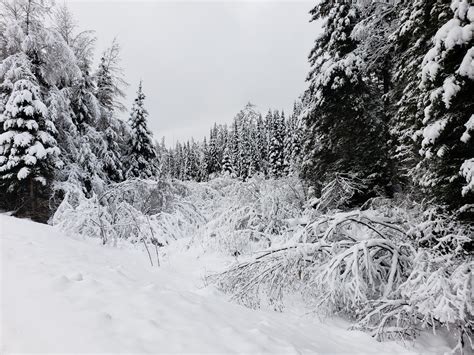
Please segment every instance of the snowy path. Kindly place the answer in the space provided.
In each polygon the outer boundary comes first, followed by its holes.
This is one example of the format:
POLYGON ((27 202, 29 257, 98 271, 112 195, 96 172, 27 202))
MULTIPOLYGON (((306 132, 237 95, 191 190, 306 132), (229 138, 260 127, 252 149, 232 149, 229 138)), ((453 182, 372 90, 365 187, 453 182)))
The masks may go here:
POLYGON ((185 253, 176 255, 161 269, 151 269, 145 256, 141 251, 100 246, 89 240, 79 240, 65 237, 55 228, 0 215, 1 257, 1 325, 0 353, 19 352, 131 352, 140 353, 144 352, 285 353, 408 353, 407 349, 393 343, 378 343, 364 333, 351 331, 292 314, 250 310, 228 302, 224 296, 211 288, 203 288, 201 278, 205 265, 202 260, 185 253))

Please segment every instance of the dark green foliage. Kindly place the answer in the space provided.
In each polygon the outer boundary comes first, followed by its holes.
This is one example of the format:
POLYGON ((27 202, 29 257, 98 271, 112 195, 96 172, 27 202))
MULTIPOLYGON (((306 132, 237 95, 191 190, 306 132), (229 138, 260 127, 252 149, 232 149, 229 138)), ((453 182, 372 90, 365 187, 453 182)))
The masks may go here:
POLYGON ((312 10, 313 19, 325 18, 326 24, 323 35, 317 40, 309 58, 312 68, 309 76, 310 88, 307 94, 310 98, 309 106, 303 116, 306 128, 304 139, 303 177, 319 191, 322 185, 333 179, 335 175, 339 173, 351 175, 366 182, 368 187, 361 196, 362 200, 374 194, 374 190, 386 188, 389 178, 387 172, 387 125, 379 115, 380 109, 372 100, 373 83, 370 77, 365 76, 363 59, 355 51, 358 43, 349 36, 360 18, 358 7, 345 3, 334 5, 329 1, 323 1, 312 10))
POLYGON ((144 102, 145 96, 142 90, 142 84, 141 81, 139 87, 130 118, 130 124, 132 132, 132 138, 130 142, 131 149, 129 158, 130 160, 127 175, 131 177, 153 178, 157 173, 157 155, 155 145, 154 147, 151 131, 148 129, 147 122, 148 113, 144 106, 144 102))

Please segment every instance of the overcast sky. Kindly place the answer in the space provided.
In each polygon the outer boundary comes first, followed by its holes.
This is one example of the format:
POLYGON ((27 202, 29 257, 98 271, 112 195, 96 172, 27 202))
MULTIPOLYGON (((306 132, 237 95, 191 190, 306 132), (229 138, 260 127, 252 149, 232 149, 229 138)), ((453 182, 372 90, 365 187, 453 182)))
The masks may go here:
POLYGON ((127 90, 126 106, 131 107, 139 80, 143 79, 150 126, 157 140, 165 135, 167 146, 194 137, 200 141, 214 122, 229 123, 239 110, 250 100, 264 114, 269 108, 291 110, 293 102, 306 87, 305 79, 308 69, 307 56, 319 31, 318 25, 309 22, 309 12, 315 1, 121 1, 92 1, 68 0, 68 5, 74 14, 81 29, 94 29, 98 38, 96 56, 117 36, 122 48, 122 63, 130 86, 127 90))

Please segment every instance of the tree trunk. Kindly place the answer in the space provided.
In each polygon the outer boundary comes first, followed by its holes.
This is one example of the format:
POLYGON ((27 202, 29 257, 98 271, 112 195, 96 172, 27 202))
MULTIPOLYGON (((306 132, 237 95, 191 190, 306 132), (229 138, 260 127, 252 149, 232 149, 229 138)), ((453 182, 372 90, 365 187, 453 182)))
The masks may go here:
POLYGON ((29 204, 31 208, 30 215, 30 216, 34 217, 36 216, 37 208, 36 193, 35 188, 35 184, 33 178, 30 178, 29 185, 29 196, 30 202, 29 204))

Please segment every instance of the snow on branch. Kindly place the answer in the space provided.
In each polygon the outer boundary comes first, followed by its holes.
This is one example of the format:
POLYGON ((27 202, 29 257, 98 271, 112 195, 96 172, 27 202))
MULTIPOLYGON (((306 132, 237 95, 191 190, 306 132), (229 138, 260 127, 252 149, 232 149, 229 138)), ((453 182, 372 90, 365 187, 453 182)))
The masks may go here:
POLYGON ((341 314, 355 320, 355 328, 366 330, 378 339, 409 339, 415 337, 422 328, 448 328, 458 331, 458 348, 472 338, 474 314, 472 302, 472 273, 474 262, 466 254, 472 247, 473 227, 456 221, 437 211, 431 210, 420 212, 419 208, 408 209, 395 206, 386 206, 382 208, 329 213, 317 216, 314 220, 295 232, 294 237, 245 259, 219 274, 209 276, 209 281, 213 282, 236 301, 252 308, 270 306, 277 310, 283 310, 285 303, 285 295, 299 293, 314 310, 321 314, 341 314))

